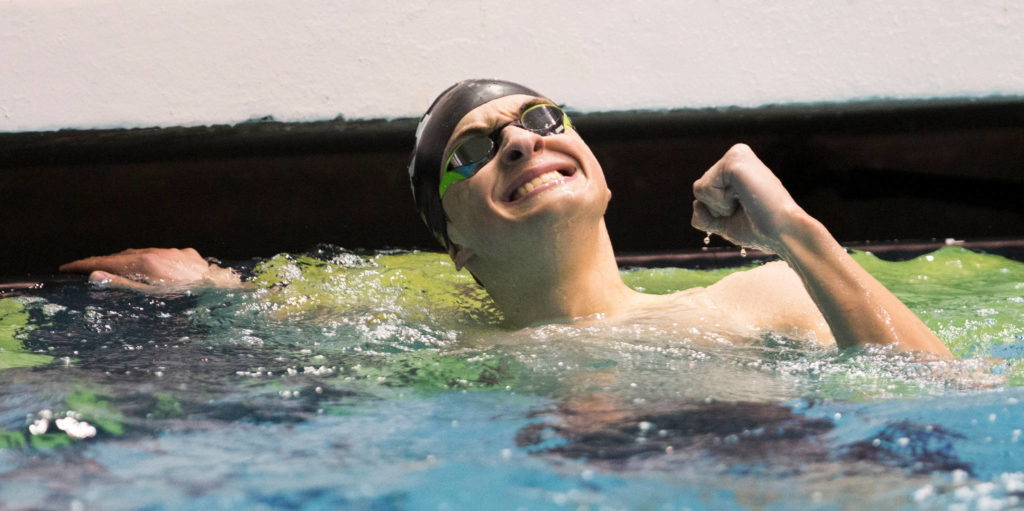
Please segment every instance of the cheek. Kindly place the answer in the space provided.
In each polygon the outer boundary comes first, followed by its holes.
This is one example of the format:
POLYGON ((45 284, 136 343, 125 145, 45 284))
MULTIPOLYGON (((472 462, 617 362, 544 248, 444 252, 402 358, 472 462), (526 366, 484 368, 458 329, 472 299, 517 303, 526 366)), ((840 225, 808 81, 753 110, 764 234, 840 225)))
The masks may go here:
POLYGON ((473 245, 478 238, 478 232, 485 232, 490 228, 488 224, 491 217, 483 213, 488 210, 488 203, 482 198, 486 196, 475 188, 483 183, 471 183, 467 181, 451 186, 442 204, 449 219, 449 236, 453 242, 463 245, 473 245))
POLYGON ((550 148, 571 155, 584 169, 590 181, 596 181, 603 184, 605 180, 602 167, 596 157, 585 142, 576 133, 551 144, 550 148))

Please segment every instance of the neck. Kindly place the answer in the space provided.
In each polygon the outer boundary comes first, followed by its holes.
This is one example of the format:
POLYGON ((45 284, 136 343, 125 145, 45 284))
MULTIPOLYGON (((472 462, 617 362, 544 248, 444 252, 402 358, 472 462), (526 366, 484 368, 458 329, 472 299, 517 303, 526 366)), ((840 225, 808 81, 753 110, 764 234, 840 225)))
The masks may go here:
POLYGON ((475 265, 472 269, 485 284, 488 292, 503 312, 508 323, 517 328, 543 322, 571 319, 600 313, 613 314, 635 305, 642 295, 632 290, 622 281, 603 219, 589 229, 574 228, 570 233, 562 232, 552 236, 536 246, 514 251, 507 256, 490 264, 475 265))

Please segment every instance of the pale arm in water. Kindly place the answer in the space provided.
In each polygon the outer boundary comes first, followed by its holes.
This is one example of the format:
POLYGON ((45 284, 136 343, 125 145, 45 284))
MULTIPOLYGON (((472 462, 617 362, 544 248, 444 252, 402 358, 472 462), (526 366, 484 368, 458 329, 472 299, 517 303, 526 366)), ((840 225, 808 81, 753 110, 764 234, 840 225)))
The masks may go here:
POLYGON ((85 258, 61 265, 60 272, 89 273, 91 282, 107 284, 112 286, 152 292, 171 288, 200 286, 234 288, 245 286, 238 274, 230 269, 213 264, 202 258, 196 250, 190 248, 182 249, 149 248, 145 249, 129 249, 115 254, 85 258))

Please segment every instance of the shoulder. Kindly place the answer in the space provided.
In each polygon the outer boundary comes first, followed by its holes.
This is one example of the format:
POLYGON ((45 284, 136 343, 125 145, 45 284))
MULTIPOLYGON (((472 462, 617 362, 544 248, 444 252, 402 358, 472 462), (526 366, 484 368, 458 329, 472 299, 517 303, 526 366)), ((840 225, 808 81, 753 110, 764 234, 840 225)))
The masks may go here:
POLYGON ((822 315, 814 303, 796 272, 786 262, 776 261, 749 270, 733 273, 707 288, 708 296, 718 307, 754 328, 804 337, 798 333, 812 332, 815 339, 827 344, 832 342, 832 335, 822 315))
POLYGON ((784 261, 775 261, 750 269, 730 274, 707 288, 712 294, 719 295, 737 294, 750 295, 753 291, 772 294, 801 292, 806 293, 798 276, 784 261))

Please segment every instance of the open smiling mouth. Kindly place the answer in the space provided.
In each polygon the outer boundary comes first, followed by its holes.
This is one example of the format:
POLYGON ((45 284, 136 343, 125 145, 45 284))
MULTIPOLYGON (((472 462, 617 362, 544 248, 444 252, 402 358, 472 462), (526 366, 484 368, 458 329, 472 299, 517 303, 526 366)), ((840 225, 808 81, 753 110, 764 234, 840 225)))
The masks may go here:
POLYGON ((549 188, 557 185, 576 175, 575 169, 556 169, 541 174, 535 177, 506 193, 503 199, 507 202, 515 202, 525 197, 535 190, 549 188))

